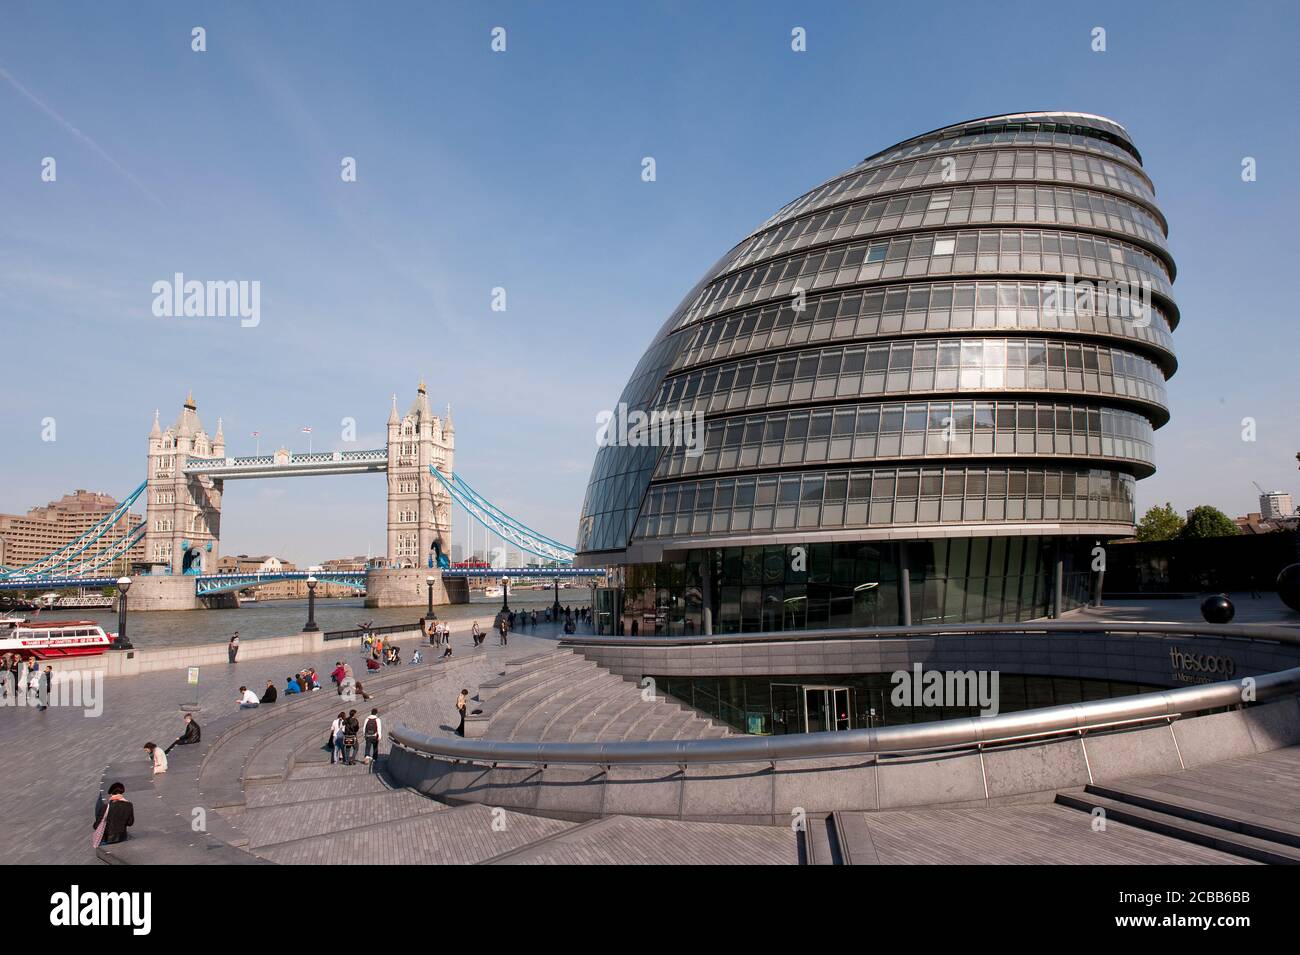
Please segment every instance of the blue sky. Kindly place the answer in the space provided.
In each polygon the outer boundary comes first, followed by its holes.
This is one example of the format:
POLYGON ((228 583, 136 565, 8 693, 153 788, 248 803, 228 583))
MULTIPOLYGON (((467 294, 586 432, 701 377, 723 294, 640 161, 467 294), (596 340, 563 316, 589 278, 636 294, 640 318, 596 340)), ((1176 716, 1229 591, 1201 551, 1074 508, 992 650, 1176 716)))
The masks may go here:
MULTIPOLYGON (((1134 135, 1170 224, 1183 322, 1175 337, 1181 368, 1169 387, 1174 420, 1157 434, 1158 475, 1138 484, 1139 505, 1212 503, 1234 514, 1257 508, 1252 482, 1300 493, 1296 308, 1285 292, 1296 258, 1283 223, 1297 221, 1296 12, 1294 5, 957 3, 344 4, 47 3, 7 0, 0 15, 0 326, 4 358, 0 424, 0 511, 23 511, 79 486, 122 496, 142 478, 153 409, 171 421, 191 388, 209 430, 221 415, 231 452, 251 454, 256 429, 264 447, 302 445, 301 426, 313 426, 315 448, 340 447, 340 419, 356 418, 360 445, 378 446, 393 391, 404 410, 423 376, 435 406, 454 405, 458 468, 486 496, 550 536, 571 541, 595 447, 595 414, 610 405, 663 318, 719 255, 782 204, 867 155, 911 135, 964 118, 1028 109, 1069 109, 1111 115, 1134 135), (179 271, 191 278, 260 280, 262 321, 155 318, 151 285, 179 271), (1241 182, 1241 157, 1257 158, 1258 182, 1241 182), (507 29, 507 53, 490 52, 492 27, 507 29), (809 51, 791 52, 790 30, 805 27, 809 51), (641 157, 656 158, 658 181, 641 182, 641 157), (342 157, 356 157, 358 182, 341 181, 342 157), (191 51, 192 27, 207 29, 207 53, 191 51), (1107 52, 1091 52, 1092 27, 1107 29, 1107 52), (41 182, 41 160, 57 159, 57 182, 41 182), (1256 418, 1258 440, 1241 441, 1241 419, 1256 418), (506 312, 490 310, 494 286, 507 289, 506 312), (45 417, 57 419, 57 441, 40 440, 45 417)), ((383 549, 384 489, 378 477, 229 483, 223 517, 223 552, 274 552, 301 561, 383 549)))

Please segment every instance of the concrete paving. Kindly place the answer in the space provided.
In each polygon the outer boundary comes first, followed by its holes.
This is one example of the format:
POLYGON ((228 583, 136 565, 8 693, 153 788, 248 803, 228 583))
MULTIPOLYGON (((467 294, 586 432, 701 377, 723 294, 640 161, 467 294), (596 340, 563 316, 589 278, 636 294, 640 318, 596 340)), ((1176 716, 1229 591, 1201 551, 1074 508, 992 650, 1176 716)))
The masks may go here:
MULTIPOLYGON (((94 806, 102 772, 109 763, 134 762, 147 769, 143 744, 151 740, 165 746, 181 733, 183 712, 194 712, 199 723, 234 712, 238 686, 245 684, 260 694, 269 678, 282 690, 286 676, 304 666, 315 666, 324 686, 318 693, 333 692, 327 676, 338 658, 351 662, 357 674, 365 674, 357 643, 340 641, 339 646, 311 659, 286 657, 201 668, 198 688, 188 686, 184 669, 103 681, 102 714, 90 718, 81 708, 53 707, 43 711, 25 707, 0 707, 0 750, 4 755, 4 772, 0 779, 0 800, 7 809, 0 817, 0 855, 10 864, 87 863, 95 861, 90 845, 94 806)), ((559 629, 553 626, 534 633, 516 631, 510 635, 508 648, 499 648, 491 634, 485 647, 474 649, 467 634, 453 637, 453 656, 482 655, 484 673, 503 660, 553 647, 559 629)), ((424 700, 430 724, 443 725, 455 714, 454 693, 448 700, 424 700)), ((169 756, 175 766, 188 759, 184 746, 175 748, 169 756)), ((402 639, 403 658, 409 658, 418 638, 402 639)))

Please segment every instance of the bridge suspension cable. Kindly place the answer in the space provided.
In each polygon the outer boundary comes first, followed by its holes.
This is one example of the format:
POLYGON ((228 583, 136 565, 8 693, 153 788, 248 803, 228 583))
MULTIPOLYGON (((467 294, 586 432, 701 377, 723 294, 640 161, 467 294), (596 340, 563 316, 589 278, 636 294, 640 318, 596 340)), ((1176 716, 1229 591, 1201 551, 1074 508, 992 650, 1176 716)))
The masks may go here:
POLYGON ((575 556, 575 550, 527 527, 489 502, 470 487, 459 474, 453 473, 450 480, 432 465, 429 470, 448 492, 455 502, 459 504, 482 525, 506 541, 533 555, 562 564, 571 564, 575 556))
MULTIPOLYGON (((0 568, 0 580, 31 576, 51 576, 51 572, 76 562, 77 558, 115 527, 144 491, 147 484, 147 480, 140 483, 130 494, 107 515, 80 536, 57 550, 29 564, 16 568, 0 568)), ((122 541, 133 537, 132 544, 143 535, 145 524, 141 524, 128 530, 124 537, 110 543, 107 553, 115 552, 114 558, 129 549, 129 545, 119 550, 122 541)), ((106 552, 97 548, 85 561, 95 561, 106 552)), ((106 561, 100 560, 90 566, 99 566, 106 561)))

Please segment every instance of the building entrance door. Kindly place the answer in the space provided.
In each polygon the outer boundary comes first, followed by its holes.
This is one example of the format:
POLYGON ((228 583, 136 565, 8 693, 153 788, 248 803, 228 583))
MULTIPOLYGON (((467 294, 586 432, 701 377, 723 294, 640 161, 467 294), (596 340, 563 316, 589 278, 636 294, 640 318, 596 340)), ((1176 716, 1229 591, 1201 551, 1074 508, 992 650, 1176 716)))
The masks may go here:
POLYGON ((805 708, 805 732, 844 731, 852 728, 850 688, 846 687, 816 686, 804 686, 805 708))

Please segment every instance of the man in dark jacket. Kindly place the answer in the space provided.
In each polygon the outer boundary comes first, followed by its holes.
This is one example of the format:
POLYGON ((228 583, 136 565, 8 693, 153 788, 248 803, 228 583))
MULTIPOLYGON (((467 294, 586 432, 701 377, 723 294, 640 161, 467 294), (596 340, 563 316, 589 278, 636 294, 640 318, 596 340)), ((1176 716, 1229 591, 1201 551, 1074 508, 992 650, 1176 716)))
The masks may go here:
POLYGON ((278 696, 278 691, 273 682, 274 681, 268 680, 266 686, 266 690, 260 699, 260 703, 265 704, 277 702, 278 696))
POLYGON ((169 753, 176 745, 186 745, 199 743, 201 739, 201 729, 190 713, 184 715, 184 729, 182 734, 171 744, 165 748, 164 753, 169 753))
POLYGON ((95 845, 120 843, 129 837, 126 830, 134 824, 133 804, 124 797, 125 787, 121 782, 115 782, 108 788, 108 801, 101 800, 96 812, 94 826, 96 833, 95 845), (101 831, 101 820, 103 827, 101 831))

